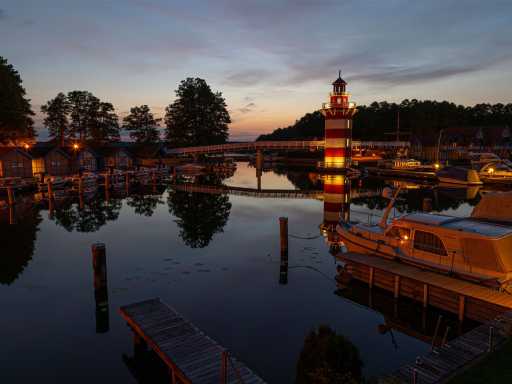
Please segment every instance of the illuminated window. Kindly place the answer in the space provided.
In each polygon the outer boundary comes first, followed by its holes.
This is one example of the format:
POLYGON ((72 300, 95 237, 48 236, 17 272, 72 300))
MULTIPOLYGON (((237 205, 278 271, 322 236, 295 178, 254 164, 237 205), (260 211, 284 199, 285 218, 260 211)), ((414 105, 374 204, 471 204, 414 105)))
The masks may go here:
POLYGON ((432 253, 443 256, 447 256, 446 250, 440 238, 437 236, 431 233, 416 230, 414 237, 414 249, 420 250, 432 253))

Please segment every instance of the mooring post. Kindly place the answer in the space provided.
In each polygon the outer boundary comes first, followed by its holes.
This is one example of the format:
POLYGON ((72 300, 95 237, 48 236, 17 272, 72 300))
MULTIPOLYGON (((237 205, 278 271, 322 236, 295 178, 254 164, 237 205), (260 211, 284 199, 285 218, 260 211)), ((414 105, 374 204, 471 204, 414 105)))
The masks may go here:
POLYGON ((228 352, 225 350, 223 350, 221 356, 221 372, 220 383, 223 384, 227 384, 228 372, 228 352))
POLYGON ((15 224, 15 209, 14 205, 9 205, 9 224, 11 225, 15 224))
POLYGON ((368 284, 369 282, 369 288, 371 289, 373 288, 374 274, 374 269, 375 268, 371 267, 369 269, 369 279, 368 284))
POLYGON ((279 283, 283 285, 287 284, 288 278, 288 217, 279 217, 280 229, 280 274, 279 283))
POLYGON ((106 247, 104 243, 96 243, 91 246, 94 277, 95 305, 96 303, 96 333, 106 333, 109 329, 109 318, 108 295, 107 264, 106 266, 106 247))
POLYGON ((495 327, 491 326, 489 328, 489 335, 488 348, 488 352, 492 352, 493 350, 494 328, 495 327))
POLYGON ((53 189, 52 180, 50 176, 47 180, 47 187, 48 199, 52 199, 53 197, 53 189))
POLYGON ((439 315, 438 318, 435 328, 434 334, 432 340, 431 350, 433 351, 434 349, 435 344, 435 340, 436 340, 440 325, 443 316, 439 315))
POLYGON ((394 280, 394 298, 397 299, 399 298, 400 286, 400 277, 399 275, 395 275, 394 280))
POLYGON ((15 204, 15 200, 14 193, 12 186, 8 186, 7 188, 8 200, 8 205, 11 206, 15 204))
POLYGON ((450 330, 450 328, 448 325, 445 330, 445 333, 444 333, 441 345, 442 346, 446 343, 448 334, 450 330))
POLYGON ((417 372, 416 368, 413 368, 412 373, 412 384, 418 384, 417 377, 417 372))
POLYGON ((465 308, 465 296, 463 295, 459 295, 459 303, 458 318, 460 322, 462 322, 464 318, 465 308))
POLYGON ((426 308, 428 307, 428 284, 424 284, 423 287, 423 307, 426 308))

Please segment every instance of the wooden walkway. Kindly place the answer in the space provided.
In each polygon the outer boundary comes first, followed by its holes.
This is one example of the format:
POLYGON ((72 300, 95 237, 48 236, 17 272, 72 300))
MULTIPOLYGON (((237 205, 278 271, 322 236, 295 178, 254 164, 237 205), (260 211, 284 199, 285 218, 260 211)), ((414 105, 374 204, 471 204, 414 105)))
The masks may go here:
POLYGON ((371 256, 353 253, 349 253, 338 255, 341 260, 362 264, 370 268, 376 269, 387 272, 396 276, 408 278, 417 282, 431 286, 438 287, 465 297, 469 297, 497 305, 505 309, 512 309, 512 295, 494 290, 466 281, 438 273, 432 272, 399 262, 394 261, 375 256, 371 256))
POLYGON ((405 384, 418 383, 427 384, 444 383, 480 361, 490 352, 498 348, 510 337, 512 328, 512 312, 508 311, 490 322, 482 325, 449 342, 425 355, 417 358, 415 362, 401 367, 390 375, 380 378, 378 383, 385 384, 405 384))
POLYGON ((121 315, 127 322, 135 334, 135 340, 139 337, 162 359, 169 368, 173 383, 215 384, 222 383, 245 384, 262 383, 265 382, 242 363, 233 358, 228 356, 225 349, 184 318, 172 308, 163 303, 158 299, 152 299, 125 306, 120 308, 121 315))

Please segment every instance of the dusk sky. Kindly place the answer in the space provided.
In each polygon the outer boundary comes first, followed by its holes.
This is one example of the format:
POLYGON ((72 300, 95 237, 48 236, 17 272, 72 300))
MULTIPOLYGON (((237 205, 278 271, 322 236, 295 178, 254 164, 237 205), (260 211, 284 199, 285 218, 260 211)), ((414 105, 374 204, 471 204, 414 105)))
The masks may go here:
MULTIPOLYGON (((121 118, 133 105, 148 104, 159 117, 174 98, 174 90, 185 77, 201 77, 225 96, 233 122, 230 127, 231 139, 249 139, 280 126, 289 125, 305 113, 317 110, 325 100, 340 67, 355 103, 365 104, 375 100, 399 101, 405 98, 446 100, 468 105, 480 102, 512 102, 512 1, 470 0, 415 1, 271 0, 167 1, 163 0, 83 1, 59 0, 0 0, 0 52, 21 74, 34 110, 61 91, 66 92, 77 89, 89 90, 103 100, 112 102, 121 118)), ((42 126, 38 115, 35 125, 42 126)))

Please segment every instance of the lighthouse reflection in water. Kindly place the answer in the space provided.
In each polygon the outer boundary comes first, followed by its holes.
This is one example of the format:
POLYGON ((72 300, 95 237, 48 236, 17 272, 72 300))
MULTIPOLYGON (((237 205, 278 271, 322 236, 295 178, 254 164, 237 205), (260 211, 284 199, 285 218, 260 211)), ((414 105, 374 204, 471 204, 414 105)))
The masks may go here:
POLYGON ((334 254, 338 252, 341 245, 341 241, 336 231, 336 226, 340 220, 347 222, 350 220, 350 180, 346 174, 325 174, 323 178, 324 217, 321 226, 321 230, 330 247, 330 252, 334 254))

